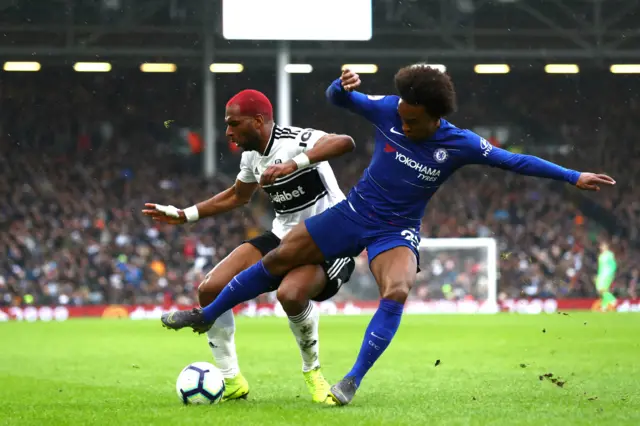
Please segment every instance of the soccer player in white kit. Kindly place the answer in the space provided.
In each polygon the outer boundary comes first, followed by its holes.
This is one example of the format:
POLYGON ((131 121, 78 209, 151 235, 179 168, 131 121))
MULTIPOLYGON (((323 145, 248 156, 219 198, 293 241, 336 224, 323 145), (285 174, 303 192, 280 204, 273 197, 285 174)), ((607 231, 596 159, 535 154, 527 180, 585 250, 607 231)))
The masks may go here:
MULTIPOLYGON (((276 214, 271 230, 242 244, 211 270, 198 288, 199 303, 203 307, 211 303, 225 286, 239 273, 260 260, 264 255, 278 246, 282 238, 298 223, 331 207, 345 198, 327 161, 354 150, 354 141, 350 136, 329 134, 318 130, 276 125, 273 120, 273 110, 270 102, 264 94, 254 90, 245 90, 232 97, 227 104, 225 117, 227 137, 244 150, 237 179, 233 186, 209 199, 183 210, 172 206, 148 203, 143 213, 158 221, 174 224, 182 224, 229 211, 247 203, 260 184, 269 196, 276 214)), ((289 272, 277 288, 277 297, 289 319, 289 324, 300 350, 303 362, 303 375, 314 402, 332 404, 332 399, 328 397, 330 386, 322 374, 319 361, 319 337, 318 332, 319 314, 310 300, 323 301, 333 296, 350 277, 355 266, 353 258, 327 260, 324 264, 303 266, 289 272)), ((233 312, 229 309, 206 331, 215 362, 224 375, 226 388, 223 400, 246 398, 250 386, 239 369, 234 339, 235 327, 233 312)), ((169 313, 166 323, 172 323, 169 313)))

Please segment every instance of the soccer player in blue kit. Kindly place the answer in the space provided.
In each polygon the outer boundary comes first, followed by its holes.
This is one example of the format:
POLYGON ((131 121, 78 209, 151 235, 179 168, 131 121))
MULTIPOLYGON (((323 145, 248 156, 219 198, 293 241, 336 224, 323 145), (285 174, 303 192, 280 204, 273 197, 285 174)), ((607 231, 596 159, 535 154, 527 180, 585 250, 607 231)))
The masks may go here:
POLYGON ((577 172, 530 155, 515 154, 495 147, 473 132, 457 128, 443 118, 456 110, 456 97, 453 83, 447 74, 425 65, 417 64, 401 68, 395 76, 395 85, 399 95, 370 96, 354 91, 361 83, 359 76, 348 69, 328 87, 326 94, 330 102, 362 116, 375 126, 375 148, 371 162, 358 183, 349 193, 346 200, 298 225, 270 252, 259 262, 237 275, 227 286, 213 303, 201 309, 174 312, 170 322, 163 316, 164 325, 175 329, 190 327, 197 331, 205 329, 220 315, 238 304, 253 298, 273 287, 288 272, 301 265, 322 263, 325 259, 356 256, 366 247, 371 270, 378 284, 381 297, 378 309, 370 321, 354 366, 331 390, 331 396, 341 406, 351 402, 364 376, 389 345, 399 327, 405 301, 415 281, 418 268, 420 225, 427 203, 443 183, 457 170, 465 165, 482 164, 522 174, 567 182, 583 190, 598 191, 600 187, 614 185, 615 181, 607 175, 577 172))

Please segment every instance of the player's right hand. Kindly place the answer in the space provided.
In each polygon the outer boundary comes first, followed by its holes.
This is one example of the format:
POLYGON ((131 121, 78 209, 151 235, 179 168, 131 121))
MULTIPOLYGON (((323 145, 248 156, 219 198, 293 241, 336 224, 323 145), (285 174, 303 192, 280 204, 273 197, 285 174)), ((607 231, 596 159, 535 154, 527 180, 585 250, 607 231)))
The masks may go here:
POLYGON ((350 92, 358 88, 361 84, 361 80, 358 74, 346 68, 342 72, 340 79, 343 87, 345 90, 350 92))
POLYGON ((185 224, 187 221, 184 211, 173 206, 168 206, 151 203, 145 203, 145 209, 141 210, 143 214, 150 217, 155 221, 171 224, 185 224))

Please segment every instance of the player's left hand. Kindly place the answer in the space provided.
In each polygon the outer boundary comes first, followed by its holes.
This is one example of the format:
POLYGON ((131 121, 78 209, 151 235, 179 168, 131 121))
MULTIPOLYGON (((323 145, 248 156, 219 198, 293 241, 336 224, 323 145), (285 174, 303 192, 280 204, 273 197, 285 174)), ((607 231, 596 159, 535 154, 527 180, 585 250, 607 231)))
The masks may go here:
POLYGON ((290 160, 284 163, 271 165, 262 173, 260 180, 260 186, 269 185, 274 183, 276 179, 286 176, 296 171, 298 168, 297 164, 292 160, 290 160))
POLYGON ((593 191, 599 191, 601 185, 606 186, 612 186, 616 184, 615 180, 609 176, 604 174, 585 173, 581 173, 577 182, 576 185, 579 189, 593 191))

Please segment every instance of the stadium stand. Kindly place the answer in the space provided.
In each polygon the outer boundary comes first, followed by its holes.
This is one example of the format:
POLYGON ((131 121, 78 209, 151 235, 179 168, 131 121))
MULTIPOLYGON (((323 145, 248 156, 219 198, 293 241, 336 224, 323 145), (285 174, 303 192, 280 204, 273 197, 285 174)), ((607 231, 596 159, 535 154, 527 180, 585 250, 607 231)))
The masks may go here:
MULTIPOLYGON (((185 227, 159 226, 142 217, 139 211, 145 201, 187 206, 224 188, 232 182, 240 159, 219 131, 218 156, 221 173, 210 182, 200 177, 201 158, 196 145, 202 114, 198 75, 178 74, 151 78, 137 73, 111 73, 107 75, 80 75, 55 70, 33 74, 0 74, 0 229, 0 305, 46 304, 159 303, 168 300, 186 304, 193 303, 196 287, 206 271, 244 239, 269 226, 270 214, 265 197, 258 196, 251 207, 185 227), (168 129, 162 124, 170 118, 175 124, 168 129)), ((637 241, 640 224, 640 198, 634 185, 639 171, 634 165, 640 154, 634 140, 638 122, 621 118, 638 113, 632 81, 602 74, 577 78, 539 75, 513 76, 479 76, 452 72, 464 96, 452 121, 461 127, 510 130, 507 137, 491 139, 509 148, 538 152, 567 166, 611 173, 620 183, 614 190, 587 198, 568 187, 482 168, 468 167, 448 182, 434 198, 423 221, 423 234, 430 237, 497 237, 500 256, 499 292, 504 296, 581 297, 594 295, 593 281, 599 241, 612 241, 618 260, 617 292, 634 292, 640 266, 637 241), (553 154, 558 146, 567 146, 571 155, 553 154)), ((358 151, 334 162, 335 171, 345 192, 355 183, 370 158, 372 130, 367 123, 326 106, 323 91, 334 76, 321 71, 293 81, 294 124, 353 135, 358 151)), ((471 297, 482 259, 446 255, 422 260, 422 271, 412 297, 416 299, 439 297, 471 297), (453 289, 443 295, 445 283, 453 289)), ((215 100, 220 109, 230 95, 250 85, 275 99, 272 74, 255 72, 248 77, 222 80, 215 100)), ((376 299, 378 290, 368 274, 358 274, 339 296, 343 299, 376 299)), ((376 95, 392 91, 392 69, 367 77, 363 90, 376 95)), ((358 259, 358 271, 366 270, 365 258, 358 259)))

